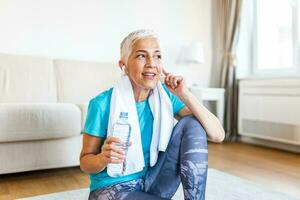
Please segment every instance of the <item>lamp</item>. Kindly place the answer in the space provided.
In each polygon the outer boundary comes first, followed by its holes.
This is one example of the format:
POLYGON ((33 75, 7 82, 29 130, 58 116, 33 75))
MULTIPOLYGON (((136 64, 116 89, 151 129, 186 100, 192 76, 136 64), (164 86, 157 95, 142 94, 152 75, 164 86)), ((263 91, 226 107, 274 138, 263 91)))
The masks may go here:
POLYGON ((184 45, 181 50, 180 53, 178 60, 179 63, 203 63, 204 61, 204 56, 202 44, 198 42, 194 43, 192 43, 188 45, 184 45))

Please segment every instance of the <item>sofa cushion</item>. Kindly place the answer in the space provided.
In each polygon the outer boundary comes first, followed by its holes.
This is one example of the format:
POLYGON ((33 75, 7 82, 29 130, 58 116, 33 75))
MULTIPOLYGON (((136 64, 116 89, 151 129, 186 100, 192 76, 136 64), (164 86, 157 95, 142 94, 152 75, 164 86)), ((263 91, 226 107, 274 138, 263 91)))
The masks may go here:
POLYGON ((98 94, 102 91, 107 89, 113 86, 116 80, 120 79, 121 71, 117 65, 93 62, 80 61, 70 60, 56 59, 54 61, 55 73, 57 78, 58 90, 58 102, 79 103, 87 103, 90 99, 98 94))
POLYGON ((0 142, 19 141, 34 140, 51 139, 58 138, 67 137, 75 135, 80 135, 81 129, 81 112, 79 108, 73 104, 61 103, 52 103, 22 104, 0 103, 0 142))
POLYGON ((37 57, 14 55, 0 54, 0 103, 16 103, 23 102, 21 103, 52 102, 57 102, 57 98, 56 83, 54 75, 53 64, 51 59, 37 57))

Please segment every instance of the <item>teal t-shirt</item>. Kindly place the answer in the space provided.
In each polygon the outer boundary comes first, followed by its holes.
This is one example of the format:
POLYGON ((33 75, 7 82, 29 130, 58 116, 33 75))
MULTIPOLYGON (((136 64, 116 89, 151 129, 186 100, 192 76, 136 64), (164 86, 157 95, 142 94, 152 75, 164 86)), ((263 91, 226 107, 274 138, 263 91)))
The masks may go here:
MULTIPOLYGON (((108 176, 106 168, 102 171, 98 173, 90 175, 90 189, 91 191, 111 185, 140 178, 145 175, 149 166, 150 154, 150 148, 152 136, 153 120, 153 116, 147 99, 143 101, 136 103, 136 107, 138 115, 139 123, 141 131, 141 136, 145 165, 144 169, 140 172, 120 177, 112 177, 108 176)), ((89 103, 87 116, 83 132, 87 134, 105 139, 107 134, 107 130, 109 117, 110 107, 110 102, 113 88, 108 90, 101 93, 90 101, 89 103)), ((165 85, 163 86, 169 97, 171 101, 173 108, 174 116, 186 105, 175 96, 169 91, 165 85)))

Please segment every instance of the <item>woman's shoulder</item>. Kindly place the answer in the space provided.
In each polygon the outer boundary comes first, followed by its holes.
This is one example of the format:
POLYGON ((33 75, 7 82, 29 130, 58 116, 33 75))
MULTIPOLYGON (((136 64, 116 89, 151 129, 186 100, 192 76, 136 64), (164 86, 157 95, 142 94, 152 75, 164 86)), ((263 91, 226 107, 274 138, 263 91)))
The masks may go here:
POLYGON ((99 94, 92 99, 91 98, 91 102, 95 103, 101 106, 101 107, 104 106, 106 107, 110 102, 111 97, 113 88, 111 88, 109 89, 104 91, 99 94))

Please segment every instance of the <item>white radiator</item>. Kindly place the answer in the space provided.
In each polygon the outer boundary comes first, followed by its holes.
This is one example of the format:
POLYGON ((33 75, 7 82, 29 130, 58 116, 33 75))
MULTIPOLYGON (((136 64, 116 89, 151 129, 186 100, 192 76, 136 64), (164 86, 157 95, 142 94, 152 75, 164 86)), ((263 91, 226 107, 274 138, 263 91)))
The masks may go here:
POLYGON ((258 79, 240 80, 239 83, 238 129, 240 135, 280 142, 297 145, 300 145, 300 78, 295 78, 291 79, 258 79))

